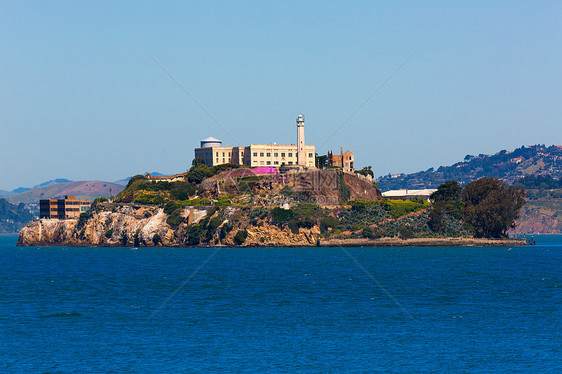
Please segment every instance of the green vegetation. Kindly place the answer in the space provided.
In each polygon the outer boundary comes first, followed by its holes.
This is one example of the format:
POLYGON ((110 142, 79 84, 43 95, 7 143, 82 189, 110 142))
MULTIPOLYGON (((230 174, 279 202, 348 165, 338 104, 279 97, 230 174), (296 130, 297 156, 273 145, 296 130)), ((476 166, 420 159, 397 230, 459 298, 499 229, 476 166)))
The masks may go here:
POLYGON ((164 213, 168 215, 167 222, 174 229, 178 228, 180 224, 184 221, 184 217, 181 216, 182 211, 186 204, 182 202, 174 201, 169 201, 164 207, 164 213))
POLYGON ((105 236, 107 238, 111 238, 113 234, 113 229, 110 229, 106 231, 105 236))
POLYGON ((508 187, 502 182, 496 178, 483 178, 467 185, 462 192, 462 198, 464 203, 463 214, 463 218, 466 223, 474 232, 477 237, 485 237, 498 238, 507 236, 507 229, 514 227, 514 222, 518 218, 519 212, 525 203, 525 190, 518 187, 512 186, 508 187))
POLYGON ((9 203, 6 199, 0 199, 0 233, 16 233, 24 226, 33 219, 33 216, 29 210, 25 208, 24 204, 20 203, 17 205, 9 203))
POLYGON ((515 185, 527 189, 539 189, 543 190, 552 189, 562 189, 562 179, 555 179, 550 175, 539 175, 537 176, 527 176, 523 178, 519 179, 515 185))
MULTIPOLYGON (((201 220, 198 223, 189 225, 187 231, 187 238, 186 243, 189 245, 197 245, 203 243, 211 243, 219 227, 224 220, 223 213, 219 207, 213 207, 208 211, 206 216, 201 220), (216 214, 216 217, 212 216, 216 214)), ((219 238, 224 239, 225 234, 219 233, 219 238)))
MULTIPOLYGON (((454 180, 463 185, 484 177, 495 177, 509 184, 521 183, 524 188, 537 188, 543 183, 551 183, 539 176, 548 173, 559 182, 562 178, 562 168, 559 160, 562 159, 562 147, 539 145, 535 145, 527 147, 520 147, 510 152, 503 150, 493 155, 487 155, 481 154, 477 156, 467 155, 463 161, 449 166, 442 166, 435 170, 433 168, 415 173, 396 176, 389 175, 381 177, 377 181, 379 188, 384 191, 403 188, 412 189, 419 188, 420 184, 426 188, 436 188, 444 182, 454 180)), ((550 188, 561 188, 560 186, 550 188)))
POLYGON ((433 206, 429 214, 429 219, 428 226, 435 232, 442 234, 451 229, 447 224, 448 220, 445 218, 449 216, 457 220, 461 219, 462 217, 463 202, 461 201, 462 193, 462 188, 456 181, 449 181, 439 186, 437 191, 432 194, 430 198, 433 202, 433 206))
POLYGON ((93 217, 93 211, 94 210, 90 209, 89 210, 85 212, 80 214, 77 225, 77 230, 81 230, 86 224, 86 223, 89 219, 93 217))
POLYGON ((108 201, 109 200, 105 197, 99 197, 95 199, 94 200, 92 203, 93 206, 98 204, 101 203, 107 203, 108 201))
POLYGON ((242 245, 245 241, 248 235, 248 234, 247 230, 240 230, 235 234, 234 238, 234 242, 238 245, 242 245))
POLYGON ((288 210, 278 207, 271 209, 271 218, 273 223, 281 226, 282 225, 286 223, 293 218, 295 214, 292 210, 288 210))
POLYGON ((372 170, 372 166, 366 166, 360 170, 356 170, 355 173, 360 174, 365 176, 369 176, 370 175, 373 179, 374 177, 374 173, 372 170))
POLYGON ((338 171, 338 186, 340 190, 340 197, 342 202, 346 202, 349 201, 351 193, 344 181, 344 174, 342 171, 338 171))

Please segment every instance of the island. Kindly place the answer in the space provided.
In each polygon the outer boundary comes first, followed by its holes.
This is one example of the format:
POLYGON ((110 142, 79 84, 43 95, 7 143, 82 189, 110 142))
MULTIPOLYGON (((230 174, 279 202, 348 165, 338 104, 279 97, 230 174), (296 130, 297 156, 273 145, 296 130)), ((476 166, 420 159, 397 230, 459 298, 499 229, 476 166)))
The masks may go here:
POLYGON ((504 184, 495 178, 486 178, 470 183, 463 188, 456 182, 446 182, 433 192, 430 199, 415 196, 405 200, 384 198, 368 174, 346 172, 336 167, 324 169, 291 166, 251 168, 236 164, 207 165, 200 159, 195 159, 188 172, 168 177, 140 175, 131 178, 126 188, 111 200, 100 198, 95 200, 88 211, 76 218, 66 219, 45 218, 33 221, 21 230, 17 244, 23 246, 208 247, 225 246, 276 247, 349 246, 513 246, 526 244, 524 240, 511 239, 505 234, 513 224, 524 201, 524 191, 504 184))

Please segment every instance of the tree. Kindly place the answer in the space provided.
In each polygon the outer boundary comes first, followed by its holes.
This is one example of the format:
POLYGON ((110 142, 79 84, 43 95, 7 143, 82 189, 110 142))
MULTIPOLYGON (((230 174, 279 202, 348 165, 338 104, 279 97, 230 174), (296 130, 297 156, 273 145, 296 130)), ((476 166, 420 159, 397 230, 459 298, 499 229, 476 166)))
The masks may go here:
POLYGON ((372 170, 372 166, 365 166, 364 168, 358 171, 356 171, 356 173, 367 176, 368 175, 370 175, 373 179, 374 177, 374 173, 372 170))
POLYGON ((445 215, 451 216, 457 219, 461 219, 462 215, 462 210, 463 204, 461 200, 462 196, 462 187, 455 181, 448 181, 439 186, 436 192, 435 192, 430 195, 430 199, 433 203, 432 209, 429 213, 429 218, 428 225, 434 232, 441 233, 445 231, 445 215))
POLYGON ((463 219, 474 232, 476 237, 485 237, 494 238, 505 237, 508 229, 515 226, 515 220, 518 218, 520 210, 525 203, 525 190, 519 187, 512 186, 508 187, 501 181, 496 178, 483 178, 467 184, 462 193, 462 198, 464 203, 463 214, 463 219))
POLYGON ((132 177, 131 177, 127 184, 126 188, 130 187, 133 183, 139 180, 143 180, 146 179, 144 175, 138 174, 132 177))
POLYGON ((204 159, 200 157, 198 157, 192 160, 192 166, 197 166, 203 164, 205 164, 204 159))
POLYGON ((316 155, 316 167, 323 170, 326 165, 328 158, 328 156, 327 155, 323 155, 319 156, 317 152, 316 155))

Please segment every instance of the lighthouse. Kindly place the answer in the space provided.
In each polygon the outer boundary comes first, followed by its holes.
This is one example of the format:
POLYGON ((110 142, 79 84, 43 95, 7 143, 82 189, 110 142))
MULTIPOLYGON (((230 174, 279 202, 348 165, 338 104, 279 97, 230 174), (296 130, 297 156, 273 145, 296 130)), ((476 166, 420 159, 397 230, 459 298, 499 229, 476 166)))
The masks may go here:
POLYGON ((302 113, 298 115, 296 122, 297 124, 297 161, 298 165, 306 166, 305 140, 304 131, 304 116, 302 113))

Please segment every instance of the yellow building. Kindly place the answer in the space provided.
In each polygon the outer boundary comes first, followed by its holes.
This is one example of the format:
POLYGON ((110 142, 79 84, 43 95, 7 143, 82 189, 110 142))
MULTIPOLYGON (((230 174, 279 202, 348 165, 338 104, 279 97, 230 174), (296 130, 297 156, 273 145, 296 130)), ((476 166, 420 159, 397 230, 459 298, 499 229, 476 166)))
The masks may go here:
POLYGON ((304 140, 304 116, 300 114, 297 119, 297 144, 286 145, 270 144, 252 144, 249 146, 225 147, 222 145, 222 141, 211 137, 201 141, 201 146, 195 149, 195 158, 202 158, 206 166, 213 166, 230 163, 244 165, 251 167, 269 166, 278 167, 282 165, 300 165, 304 167, 311 168, 315 168, 315 146, 311 145, 305 145, 304 140))

